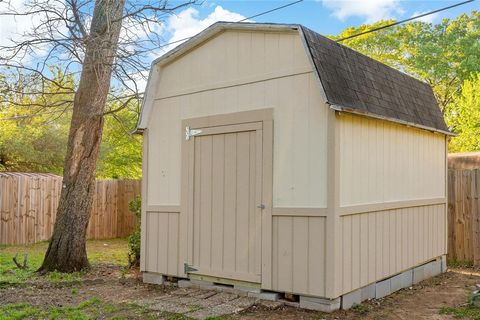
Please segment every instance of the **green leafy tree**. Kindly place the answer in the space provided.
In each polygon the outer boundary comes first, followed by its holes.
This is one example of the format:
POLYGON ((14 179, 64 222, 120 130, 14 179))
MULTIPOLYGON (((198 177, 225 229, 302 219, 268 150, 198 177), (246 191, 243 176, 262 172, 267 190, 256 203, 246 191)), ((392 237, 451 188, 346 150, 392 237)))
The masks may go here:
MULTIPOLYGON (((397 68, 401 68, 401 61, 400 42, 396 34, 398 29, 392 28, 386 28, 375 32, 367 33, 363 35, 340 41, 340 43, 364 54, 372 58, 397 68)), ((387 20, 369 24, 364 24, 357 27, 349 27, 342 31, 339 35, 330 37, 336 40, 347 38, 376 28, 381 27, 394 22, 394 20, 387 20)))
POLYGON ((1 79, 0 88, 11 86, 8 90, 11 96, 5 101, 0 101, 0 171, 42 172, 62 174, 70 118, 71 102, 73 98, 72 92, 68 88, 72 86, 72 78, 68 76, 64 77, 61 72, 52 68, 52 72, 56 73, 57 83, 50 83, 43 88, 36 77, 22 77, 22 81, 12 84, 6 76, 1 79), (48 109, 38 113, 38 107, 48 105, 48 109), (41 97, 32 93, 39 92, 41 89, 46 93, 41 97), (16 90, 19 86, 23 87, 24 93, 16 90))
MULTIPOLYGON (((11 95, 8 100, 0 101, 0 171, 33 172, 46 172, 62 175, 71 116, 73 80, 71 76, 65 76, 57 69, 51 68, 52 73, 56 73, 54 80, 45 87, 34 77, 20 77, 24 80, 17 83, 5 77, 0 78, 0 88, 9 87, 7 91, 11 95), (44 89, 45 94, 41 96, 33 94, 14 94, 15 90, 14 86, 22 86, 24 91, 34 93, 44 89)), ((105 124, 96 176, 105 179, 121 179, 125 178, 136 179, 141 178, 141 136, 130 134, 135 127, 138 116, 138 103, 134 101, 129 101, 126 107, 122 101, 108 102, 107 109, 113 111, 107 113, 105 117, 105 124)))
MULTIPOLYGON (((463 81, 467 80, 471 75, 480 71, 480 12, 473 11, 469 14, 463 14, 454 19, 443 19, 439 24, 433 24, 416 21, 378 31, 343 41, 343 44, 427 82, 432 86, 442 111, 451 103, 455 95, 460 92, 463 81)), ((333 39, 339 39, 390 23, 391 21, 383 21, 370 25, 363 25, 357 28, 348 28, 333 39)))
MULTIPOLYGON (((141 165, 142 157, 141 136, 132 134, 138 118, 138 113, 134 111, 134 106, 122 109, 114 113, 108 114, 105 119, 104 133, 100 150, 99 162, 97 168, 97 178, 126 179, 124 178, 137 179, 141 178, 141 165)), ((118 107, 118 102, 109 108, 115 111, 118 107)))
POLYGON ((450 152, 480 151, 480 74, 477 74, 469 80, 464 81, 461 92, 455 96, 452 103, 448 106, 447 111, 448 115, 447 120, 447 124, 459 135, 451 139, 449 146, 450 152))

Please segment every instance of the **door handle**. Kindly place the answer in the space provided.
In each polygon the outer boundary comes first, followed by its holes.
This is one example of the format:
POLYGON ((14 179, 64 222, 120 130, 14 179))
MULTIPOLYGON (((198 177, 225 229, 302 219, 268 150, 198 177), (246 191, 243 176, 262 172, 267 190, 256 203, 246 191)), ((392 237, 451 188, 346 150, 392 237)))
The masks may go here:
POLYGON ((262 210, 266 208, 267 207, 263 204, 261 204, 256 207, 261 209, 262 209, 262 210))

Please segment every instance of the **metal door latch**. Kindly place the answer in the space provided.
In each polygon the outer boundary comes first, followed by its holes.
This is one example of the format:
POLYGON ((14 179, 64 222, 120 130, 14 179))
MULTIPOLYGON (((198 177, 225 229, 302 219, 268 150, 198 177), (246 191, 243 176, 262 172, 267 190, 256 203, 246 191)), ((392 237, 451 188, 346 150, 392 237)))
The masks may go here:
POLYGON ((256 207, 261 209, 262 209, 262 210, 266 208, 267 207, 263 204, 261 204, 256 207))
POLYGON ((191 129, 188 125, 185 129, 185 138, 187 141, 191 139, 190 138, 201 133, 202 131, 203 130, 195 129, 191 129))

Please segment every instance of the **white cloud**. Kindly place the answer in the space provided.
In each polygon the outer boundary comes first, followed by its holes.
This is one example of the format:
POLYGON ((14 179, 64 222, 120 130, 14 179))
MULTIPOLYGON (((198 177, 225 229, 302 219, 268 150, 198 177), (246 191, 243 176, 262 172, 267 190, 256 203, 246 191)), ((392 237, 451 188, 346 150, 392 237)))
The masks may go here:
MULTIPOLYGON (((45 12, 32 14, 31 12, 37 10, 32 4, 22 0, 11 0, 6 2, 0 1, 0 13, 21 13, 16 15, 5 15, 1 16, 0 31, 0 46, 10 47, 15 45, 15 42, 21 42, 27 40, 31 40, 34 35, 38 35, 38 37, 47 37, 52 34, 58 35, 67 33, 67 29, 63 22, 59 21, 51 23, 53 31, 42 25, 42 22, 51 19, 55 15, 46 10, 45 12)), ((51 44, 49 43, 42 43, 31 46, 31 51, 34 51, 35 56, 32 56, 30 52, 26 54, 22 51, 17 54, 13 60, 17 62, 28 63, 32 62, 36 57, 40 57, 46 54, 51 44)), ((61 12, 64 5, 59 1, 50 3, 48 9, 61 12)))
MULTIPOLYGON (((438 17, 438 13, 434 13, 414 20, 415 21, 419 21, 427 23, 433 23, 436 18, 438 17)), ((419 11, 412 13, 412 17, 416 16, 421 15, 427 12, 428 11, 418 12, 419 11)))
MULTIPOLYGON (((168 20, 166 29, 171 35, 170 39, 166 42, 168 43, 191 37, 203 30, 214 23, 220 21, 227 21, 232 22, 241 20, 246 18, 244 16, 238 13, 227 10, 222 7, 217 5, 213 11, 208 16, 203 19, 199 19, 199 11, 192 7, 185 9, 175 16, 171 16, 168 20)), ((179 42, 163 48, 163 53, 178 45, 183 41, 179 42)))
POLYGON ((332 10, 335 17, 343 21, 351 17, 357 17, 364 18, 368 24, 384 19, 388 19, 404 13, 399 0, 323 0, 322 2, 324 7, 332 10))
MULTIPOLYGON (((0 25, 0 45, 4 46, 13 45, 11 39, 19 38, 23 34, 31 30, 38 22, 38 16, 18 15, 20 16, 1 16, 2 21, 0 25)), ((25 9, 25 5, 23 0, 13 0, 8 3, 0 1, 0 12, 11 12, 12 9, 19 12, 23 12, 25 9)))

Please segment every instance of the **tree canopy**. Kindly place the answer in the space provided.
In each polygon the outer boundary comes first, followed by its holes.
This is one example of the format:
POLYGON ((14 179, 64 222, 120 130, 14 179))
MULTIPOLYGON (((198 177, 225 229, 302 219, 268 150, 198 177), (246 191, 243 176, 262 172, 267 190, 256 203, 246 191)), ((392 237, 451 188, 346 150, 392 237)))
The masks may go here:
POLYGON ((480 150, 480 74, 478 74, 469 79, 464 81, 461 92, 455 96, 452 103, 448 106, 447 111, 449 115, 447 118, 447 125, 452 128, 454 132, 458 134, 458 136, 452 139, 449 146, 450 152, 458 152, 475 151, 480 150))
MULTIPOLYGON (((0 90, 5 90, 11 97, 6 101, 0 101, 0 155, 0 171, 35 172, 48 172, 62 175, 68 135, 71 118, 71 108, 65 108, 65 104, 73 102, 73 93, 61 88, 73 86, 73 79, 52 68, 52 72, 56 73, 55 82, 49 82, 46 87, 42 87, 42 83, 33 77, 24 77, 23 81, 14 83, 4 78, 0 82, 0 90), (45 91, 44 95, 31 95, 15 90, 14 86, 22 86, 25 92, 45 91), (6 91, 5 86, 10 86, 6 91)), ((130 134, 135 127, 138 114, 138 106, 136 101, 129 101, 132 106, 122 109, 120 101, 110 101, 108 106, 109 110, 121 109, 116 112, 108 113, 105 120, 104 135, 101 146, 99 164, 96 174, 98 178, 141 178, 141 136, 130 134)))

